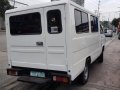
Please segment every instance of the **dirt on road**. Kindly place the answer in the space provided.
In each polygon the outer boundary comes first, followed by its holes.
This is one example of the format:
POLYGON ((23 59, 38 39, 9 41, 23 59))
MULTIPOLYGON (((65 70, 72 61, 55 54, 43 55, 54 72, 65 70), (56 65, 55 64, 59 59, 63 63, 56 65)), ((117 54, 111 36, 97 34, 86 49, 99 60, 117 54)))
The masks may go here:
MULTIPOLYGON (((88 83, 86 85, 82 86, 78 84, 66 85, 58 85, 58 86, 57 90, 120 90, 120 40, 115 39, 115 41, 114 39, 111 43, 110 42, 108 46, 106 46, 104 54, 104 63, 102 64, 98 64, 97 62, 92 64, 90 67, 90 75, 88 83)), ((48 87, 47 90, 55 90, 55 89, 57 85, 51 84, 50 83, 44 86, 39 85, 35 84, 25 83, 16 81, 10 82, 9 80, 9 83, 7 83, 3 84, 1 88, 0 89, 1 90, 46 90, 45 87, 48 87), (54 88, 54 89, 52 88, 53 86, 54 88), (50 89, 51 88, 53 89, 50 89)))

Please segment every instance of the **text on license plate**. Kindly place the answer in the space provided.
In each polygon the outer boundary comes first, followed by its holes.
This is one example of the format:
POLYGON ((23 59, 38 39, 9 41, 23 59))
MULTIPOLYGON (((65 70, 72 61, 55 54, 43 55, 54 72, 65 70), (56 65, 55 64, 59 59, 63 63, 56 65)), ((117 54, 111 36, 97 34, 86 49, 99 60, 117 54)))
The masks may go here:
POLYGON ((45 74, 46 73, 42 72, 31 71, 30 74, 30 76, 36 77, 40 77, 45 78, 45 74))

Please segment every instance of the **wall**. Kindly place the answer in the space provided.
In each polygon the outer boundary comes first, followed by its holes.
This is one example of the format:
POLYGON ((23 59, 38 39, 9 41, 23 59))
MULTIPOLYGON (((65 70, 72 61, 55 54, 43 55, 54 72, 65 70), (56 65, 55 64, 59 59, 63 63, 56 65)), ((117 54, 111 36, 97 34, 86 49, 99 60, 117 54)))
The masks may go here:
POLYGON ((5 23, 3 19, 3 18, 0 17, 0 31, 3 31, 5 28, 5 24, 3 23, 5 23))

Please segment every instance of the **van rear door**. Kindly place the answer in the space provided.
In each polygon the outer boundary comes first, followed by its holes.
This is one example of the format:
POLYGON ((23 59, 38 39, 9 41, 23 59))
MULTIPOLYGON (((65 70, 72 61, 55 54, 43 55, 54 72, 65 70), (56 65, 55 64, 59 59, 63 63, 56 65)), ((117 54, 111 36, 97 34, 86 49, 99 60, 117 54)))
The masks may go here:
POLYGON ((67 65, 66 60, 66 51, 65 36, 65 6, 63 5, 59 5, 57 6, 53 6, 44 8, 44 16, 46 16, 45 19, 45 23, 46 39, 47 55, 47 59, 48 69, 53 70, 65 71, 67 70, 66 63, 67 65))
POLYGON ((46 45, 45 36, 44 23, 43 8, 40 9, 28 10, 24 11, 16 12, 9 15, 9 19, 7 23, 9 23, 10 29, 10 30, 6 32, 8 32, 11 34, 7 36, 8 40, 10 56, 10 61, 11 59, 12 66, 23 67, 36 68, 43 69, 47 69, 46 51, 46 45))

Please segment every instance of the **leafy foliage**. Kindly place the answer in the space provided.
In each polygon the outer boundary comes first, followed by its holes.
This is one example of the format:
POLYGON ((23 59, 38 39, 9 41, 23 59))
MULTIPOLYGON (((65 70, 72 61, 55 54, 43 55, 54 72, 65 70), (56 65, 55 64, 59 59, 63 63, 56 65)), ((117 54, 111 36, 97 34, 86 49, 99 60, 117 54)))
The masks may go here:
POLYGON ((120 18, 114 18, 112 21, 112 25, 115 25, 113 26, 118 27, 119 21, 120 23, 120 18))
POLYGON ((101 22, 102 26, 104 26, 106 28, 110 27, 109 26, 110 21, 109 23, 109 21, 105 21, 101 22))
POLYGON ((5 11, 9 9, 10 9, 14 8, 9 4, 8 0, 0 0, 0 17, 3 17, 3 19, 5 15, 5 11))

